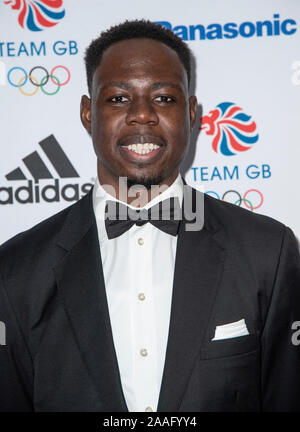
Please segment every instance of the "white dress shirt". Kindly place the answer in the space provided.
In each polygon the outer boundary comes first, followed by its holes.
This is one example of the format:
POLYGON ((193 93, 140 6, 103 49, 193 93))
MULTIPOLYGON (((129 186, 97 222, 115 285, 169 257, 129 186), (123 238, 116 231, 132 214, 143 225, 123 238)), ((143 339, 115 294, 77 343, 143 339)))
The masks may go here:
MULTIPOLYGON (((115 239, 108 239, 105 228, 104 215, 106 200, 120 201, 106 192, 97 179, 93 192, 93 205, 97 224, 106 293, 114 344, 118 362, 123 392, 129 411, 156 411, 157 407, 165 359, 169 327, 177 237, 164 233, 149 222, 139 227, 135 224, 125 233, 115 239)), ((170 187, 152 200, 143 208, 147 209, 162 200, 177 195, 182 206, 183 188, 182 178, 180 174, 170 187)))

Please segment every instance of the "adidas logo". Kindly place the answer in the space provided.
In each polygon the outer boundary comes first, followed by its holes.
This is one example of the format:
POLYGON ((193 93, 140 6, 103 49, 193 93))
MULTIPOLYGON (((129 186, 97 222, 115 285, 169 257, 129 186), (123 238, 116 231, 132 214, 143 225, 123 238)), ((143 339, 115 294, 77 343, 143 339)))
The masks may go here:
POLYGON ((81 184, 77 183, 61 184, 61 179, 72 178, 79 178, 80 176, 56 139, 52 134, 38 143, 44 154, 35 151, 23 158, 24 168, 18 167, 4 176, 9 181, 27 181, 27 184, 16 188, 12 186, 6 187, 0 187, 0 205, 13 204, 17 202, 21 204, 38 203, 42 201, 50 203, 64 200, 69 202, 76 201, 88 192, 92 186, 92 183, 81 184), (53 183, 47 183, 42 185, 38 182, 51 179, 53 183), (29 176, 24 174, 24 169, 34 178, 31 180, 29 176))
MULTIPOLYGON (((40 142, 39 144, 56 171, 60 178, 71 178, 80 177, 73 166, 60 145, 53 135, 51 135, 40 142)), ((49 170, 39 155, 37 151, 35 151, 22 159, 24 163, 36 182, 42 179, 52 179, 53 177, 49 170)), ((26 180, 26 177, 20 168, 16 168, 5 176, 7 180, 26 180)))

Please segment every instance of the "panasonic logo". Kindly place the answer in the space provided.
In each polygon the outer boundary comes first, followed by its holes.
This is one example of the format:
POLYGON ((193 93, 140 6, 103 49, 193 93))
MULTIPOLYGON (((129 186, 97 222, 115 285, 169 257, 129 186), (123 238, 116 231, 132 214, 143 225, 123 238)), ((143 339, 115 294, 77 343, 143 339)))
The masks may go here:
POLYGON ((274 14, 273 19, 253 22, 251 21, 247 21, 240 23, 230 22, 223 24, 213 23, 206 26, 202 24, 188 25, 177 25, 173 26, 169 21, 157 21, 155 22, 171 30, 185 41, 225 39, 233 39, 239 37, 247 38, 269 36, 292 35, 297 31, 297 24, 295 20, 291 18, 281 20, 279 14, 274 14))

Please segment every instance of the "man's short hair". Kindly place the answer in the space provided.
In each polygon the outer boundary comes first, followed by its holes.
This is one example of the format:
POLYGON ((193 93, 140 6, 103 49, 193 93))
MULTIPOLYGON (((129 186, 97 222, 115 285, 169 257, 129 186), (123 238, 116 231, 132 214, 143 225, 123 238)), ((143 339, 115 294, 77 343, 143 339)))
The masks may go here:
POLYGON ((90 96, 92 92, 92 83, 93 75, 97 67, 99 66, 103 52, 111 45, 120 41, 136 38, 148 38, 159 41, 171 48, 176 52, 186 71, 189 85, 191 76, 191 52, 187 44, 170 30, 159 24, 156 24, 148 20, 134 20, 130 21, 126 20, 126 21, 118 25, 112 27, 101 33, 99 37, 92 41, 86 50, 85 57, 85 62, 87 78, 87 82, 90 96))

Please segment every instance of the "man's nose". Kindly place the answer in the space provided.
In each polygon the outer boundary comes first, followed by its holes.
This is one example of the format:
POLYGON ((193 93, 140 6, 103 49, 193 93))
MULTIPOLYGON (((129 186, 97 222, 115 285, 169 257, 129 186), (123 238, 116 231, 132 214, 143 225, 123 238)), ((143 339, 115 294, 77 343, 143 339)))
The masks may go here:
POLYGON ((127 116, 126 120, 127 124, 132 124, 136 123, 143 124, 154 124, 152 125, 158 124, 159 120, 155 109, 150 101, 144 98, 140 98, 131 102, 127 116))

